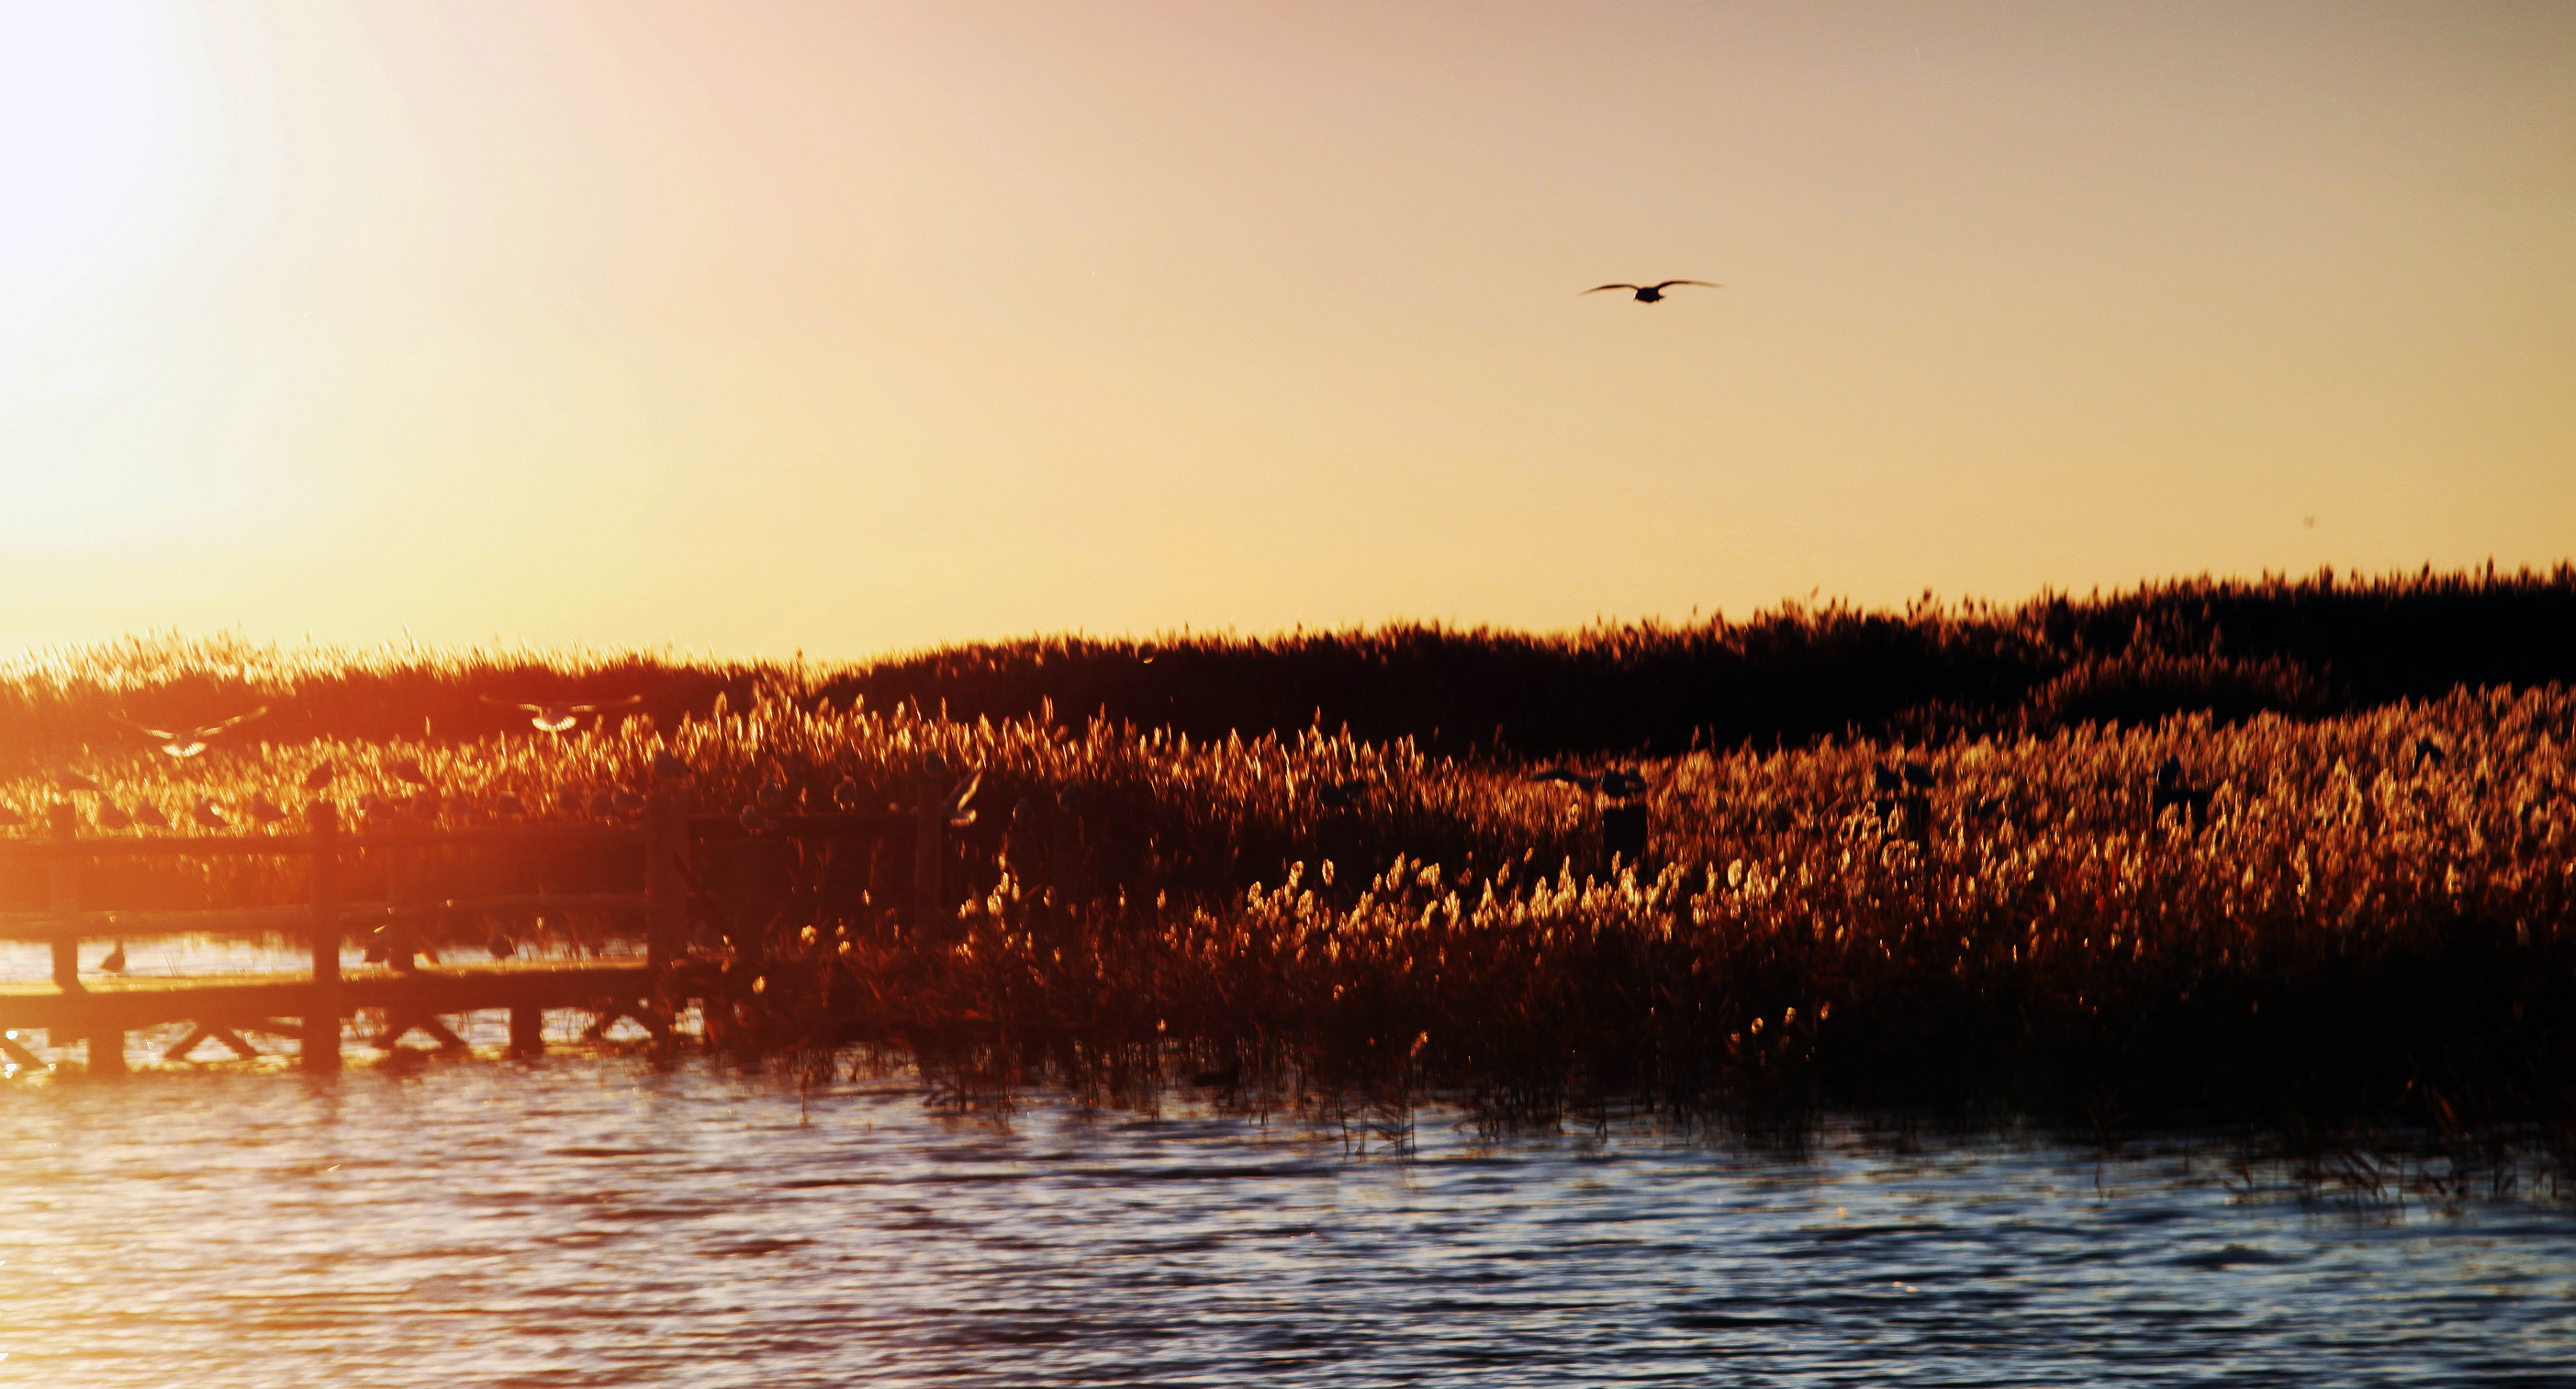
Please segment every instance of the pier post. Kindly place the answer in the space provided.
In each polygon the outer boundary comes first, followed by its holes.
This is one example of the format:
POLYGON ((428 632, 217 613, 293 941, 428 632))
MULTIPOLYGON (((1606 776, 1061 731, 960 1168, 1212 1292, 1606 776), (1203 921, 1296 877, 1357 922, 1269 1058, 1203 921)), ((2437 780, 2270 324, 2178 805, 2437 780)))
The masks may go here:
MULTIPOLYGON (((52 859, 49 870, 50 909, 59 920, 52 942, 53 977, 61 991, 68 994, 84 994, 88 991, 79 979, 79 929, 74 919, 81 910, 81 860, 76 854, 62 853, 52 859)), ((88 1072, 95 1077, 126 1074, 124 1031, 95 1024, 82 1030, 87 1044, 88 1072)), ((77 808, 67 803, 55 803, 48 812, 53 838, 67 846, 78 837, 77 808)))
POLYGON ((513 1004, 509 1011, 509 1052, 513 1057, 530 1058, 542 1056, 544 1051, 543 1028, 544 1010, 539 1006, 527 1004, 513 1004))
MULTIPOLYGON (((73 918, 81 910, 80 863, 76 856, 67 852, 54 855, 49 859, 49 911, 58 919, 51 943, 53 981, 66 994, 78 994, 86 991, 79 977, 78 949, 79 937, 73 918)), ((66 846, 78 838, 78 809, 69 803, 57 802, 47 809, 52 839, 66 846)))
POLYGON ((417 931, 415 918, 403 910, 418 905, 422 850, 404 847, 385 848, 388 907, 395 909, 386 928, 387 964, 395 972, 408 975, 417 971, 417 931))
POLYGON ((943 919, 946 913, 943 886, 945 810, 945 797, 933 781, 923 780, 918 788, 915 865, 915 929, 919 939, 929 943, 945 942, 951 923, 943 919))
POLYGON ((326 800, 316 800, 308 810, 311 845, 312 967, 311 995, 301 1024, 300 1063, 307 1072, 326 1073, 341 1070, 341 931, 338 916, 339 823, 335 805, 326 800))
POLYGON ((648 977, 652 995, 666 1018, 675 1018, 686 1000, 677 994, 673 968, 688 939, 689 796, 684 787, 664 783, 650 794, 646 814, 645 913, 648 977))

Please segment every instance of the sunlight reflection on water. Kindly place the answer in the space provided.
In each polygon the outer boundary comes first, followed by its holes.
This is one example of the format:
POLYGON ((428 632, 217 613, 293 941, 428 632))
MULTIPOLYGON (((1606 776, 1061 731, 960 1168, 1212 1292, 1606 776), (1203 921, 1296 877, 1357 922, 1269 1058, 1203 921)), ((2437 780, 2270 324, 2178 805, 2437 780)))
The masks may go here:
POLYGON ((815 1092, 694 1062, 662 1074, 630 1058, 560 1057, 529 1065, 469 1060, 316 1079, 252 1070, 143 1074, 123 1083, 0 1086, 2 1383, 68 1386, 1278 1382, 1314 1384, 1698 1383, 1710 1375, 1800 1384, 2546 1381, 2576 1361, 2576 1213, 2523 1202, 2354 1212, 2273 1195, 2241 1196, 2176 1153, 2101 1167, 2089 1152, 1988 1141, 1902 1153, 1831 1137, 1798 1160, 1638 1131, 1486 1142, 1447 1113, 1422 1116, 1412 1162, 1349 1158, 1339 1129, 1174 1110, 1158 1122, 1037 1095, 1007 1117, 943 1115, 909 1082, 868 1080, 815 1092))

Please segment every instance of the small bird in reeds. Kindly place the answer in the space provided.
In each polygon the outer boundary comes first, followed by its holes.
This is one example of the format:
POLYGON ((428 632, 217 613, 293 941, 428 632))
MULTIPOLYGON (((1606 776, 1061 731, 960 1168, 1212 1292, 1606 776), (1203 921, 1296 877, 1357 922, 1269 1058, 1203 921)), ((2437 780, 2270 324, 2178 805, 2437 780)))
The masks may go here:
POLYGON ((59 787, 68 792, 83 792, 98 793, 103 789, 95 780, 70 768, 67 764, 54 769, 53 778, 59 787))
POLYGON ((622 699, 589 703, 529 703, 500 700, 487 695, 479 697, 488 705, 525 711, 532 715, 531 722, 535 728, 553 734, 560 734, 575 727, 580 717, 612 709, 632 707, 643 703, 644 695, 636 694, 622 699))
POLYGON ((2159 767, 2151 794, 2151 816, 2160 817, 2166 809, 2178 809, 2188 823, 2197 826, 2205 817, 2214 794, 2215 787, 2194 787, 2186 784, 2183 766, 2179 758, 2169 756, 2159 767))
POLYGON ((262 792, 254 795, 249 808, 253 819, 263 824, 273 823, 286 818, 290 812, 277 805, 262 792))
POLYGON ((127 970, 127 956, 121 940, 113 946, 109 953, 101 959, 97 969, 105 973, 121 975, 127 970))
POLYGON ((177 760, 191 759, 207 751, 213 739, 234 727, 262 717, 269 711, 265 705, 246 713, 212 724, 184 729, 162 729, 139 724, 118 715, 109 716, 116 722, 145 734, 158 742, 163 753, 177 760))
POLYGON ((787 801, 787 787, 773 776, 761 784, 755 792, 755 801, 762 809, 773 811, 780 809, 787 801))
POLYGON ((686 781, 694 776, 693 769, 666 749, 656 749, 652 759, 652 772, 656 779, 675 782, 686 781))
POLYGON ((145 825, 159 829, 172 829, 172 823, 165 813, 152 801, 146 799, 137 801, 131 818, 145 825))
POLYGON ((1652 284, 1610 283, 1580 292, 1588 294, 1612 290, 1632 290, 1635 301, 1645 303, 1656 303, 1666 298, 1664 291, 1674 286, 1685 285, 1708 287, 1724 287, 1715 283, 1686 279, 1672 279, 1652 284))
POLYGON ((434 785, 433 780, 425 772, 417 759, 407 758, 396 762, 389 768, 396 778, 408 785, 425 788, 434 785))
POLYGON ((319 791, 328 787, 335 774, 335 766, 331 760, 326 759, 310 770, 301 781, 302 788, 308 791, 319 791))
POLYGON ((96 822, 103 830, 120 831, 130 828, 135 819, 112 801, 102 798, 96 812, 96 822))
POLYGON ((496 959, 507 959, 516 954, 516 944, 505 931, 496 927, 487 942, 486 947, 491 956, 496 959))
POLYGON ((747 833, 760 834, 776 827, 759 805, 754 803, 745 806, 738 817, 738 822, 747 833))
POLYGON ((23 826, 28 823, 27 818, 12 806, 0 805, 0 826, 11 827, 23 826))
POLYGON ((832 793, 832 800, 836 807, 845 812, 856 811, 863 795, 859 784, 853 777, 845 776, 835 787, 832 793))
POLYGON ((212 830, 228 829, 232 824, 215 806, 210 799, 200 797, 191 810, 191 819, 199 826, 212 830))
POLYGON ((514 793, 505 792, 495 798, 494 809, 496 814, 507 817, 523 817, 527 812, 527 808, 521 797, 514 793))

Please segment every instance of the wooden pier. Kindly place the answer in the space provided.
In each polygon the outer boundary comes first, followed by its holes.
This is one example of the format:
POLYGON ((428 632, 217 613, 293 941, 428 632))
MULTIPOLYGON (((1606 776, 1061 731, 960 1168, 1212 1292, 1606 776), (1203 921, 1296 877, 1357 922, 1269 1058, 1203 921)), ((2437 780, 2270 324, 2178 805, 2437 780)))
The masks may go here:
POLYGON ((333 803, 313 803, 303 832, 117 838, 81 835, 74 806, 56 804, 46 838, 0 842, 0 861, 41 859, 50 882, 48 911, 0 913, 0 940, 44 940, 53 948, 51 980, 0 985, 0 1063, 39 1069, 46 1063, 30 1049, 37 1031, 55 1048, 86 1042, 89 1074, 124 1072, 127 1033, 181 1022, 193 1027, 163 1055, 177 1061, 211 1040, 246 1056, 261 1054, 242 1034, 289 1037, 305 1070, 327 1073, 341 1068, 344 1021, 364 1013, 384 1019, 371 1041, 384 1049, 415 1030, 444 1047, 463 1045, 440 1015, 507 1009, 513 1055, 541 1054, 545 1011, 578 1008, 594 1015, 593 1036, 624 1016, 667 1042, 684 1007, 722 987, 723 965, 690 954, 692 911, 723 913, 724 864, 753 841, 874 840, 913 848, 913 920, 933 930, 946 914, 940 853, 948 811, 926 792, 916 813, 776 817, 755 834, 728 816, 690 816, 684 790, 655 791, 636 825, 552 825, 345 832, 333 803), (113 859, 296 855, 309 859, 309 892, 304 902, 242 909, 185 911, 89 911, 80 899, 84 865, 113 859), (646 953, 639 959, 515 959, 423 965, 417 926, 447 917, 531 913, 625 916, 638 922, 646 953), (641 865, 636 891, 441 897, 424 881, 423 856, 447 848, 538 854, 609 850, 641 865), (176 977, 84 976, 78 959, 83 940, 135 940, 208 935, 286 937, 310 946, 309 971, 176 977), (384 901, 343 901, 342 868, 363 854, 383 869, 384 901), (342 947, 356 930, 372 930, 385 963, 343 971, 342 947))

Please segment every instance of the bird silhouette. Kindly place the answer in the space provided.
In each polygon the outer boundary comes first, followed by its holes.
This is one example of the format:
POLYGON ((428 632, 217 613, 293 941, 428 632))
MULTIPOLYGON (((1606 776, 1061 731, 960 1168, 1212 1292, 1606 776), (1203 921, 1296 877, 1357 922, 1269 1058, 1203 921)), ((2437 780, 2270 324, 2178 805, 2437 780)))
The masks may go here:
POLYGON ((512 817, 525 816, 527 806, 517 794, 504 792, 496 798, 494 808, 496 814, 512 817))
POLYGON ((657 748, 652 759, 652 770, 656 778, 668 781, 685 781, 694 776, 693 769, 667 750, 657 748))
POLYGON ((494 959, 505 959, 517 953, 515 943, 505 931, 496 927, 487 943, 487 949, 494 959))
POLYGON ((103 972, 122 975, 127 967, 127 957, 120 940, 106 956, 102 958, 98 967, 103 972))
POLYGON ((417 759, 403 759, 393 764, 391 770, 397 779, 409 785, 427 788, 433 784, 432 779, 425 773, 417 759))
POLYGON ((289 812, 274 803, 263 792, 254 795, 250 808, 253 818, 262 823, 271 823, 286 818, 289 812))
POLYGON ((755 798, 759 806, 765 810, 776 810, 782 807, 787 799, 787 790, 782 782, 773 777, 760 785, 755 794, 755 798))
POLYGON ((845 776, 834 789, 832 796, 834 804, 844 812, 855 811, 858 807, 863 793, 855 778, 845 776))
POLYGON ((303 788, 309 791, 317 791, 327 788, 336 773, 333 762, 326 759, 308 772, 301 782, 303 788))
POLYGON ((744 807, 737 820, 747 833, 760 834, 776 826, 756 803, 744 807))
POLYGON ((162 829, 168 829, 172 827, 171 821, 159 807, 149 800, 138 801, 133 813, 133 819, 151 827, 162 829))
POLYGON ((96 821, 101 828, 111 831, 119 831, 130 828, 135 819, 111 801, 101 799, 96 814, 96 821))
POLYGON ((53 776, 58 786, 68 792, 100 792, 102 787, 95 781, 65 765, 56 767, 53 776))
POLYGON ((1649 285, 1620 283, 1604 284, 1580 293, 1587 294, 1619 289, 1633 290, 1636 302, 1651 303, 1659 302, 1666 297, 1663 291, 1675 285, 1691 285, 1709 287, 1724 287, 1715 283, 1684 279, 1672 279, 1649 285))
POLYGON ((230 821, 222 815, 209 799, 200 798, 191 811, 191 817, 196 824, 208 829, 222 829, 230 827, 230 821))
POLYGON ((481 696, 482 702, 493 706, 523 710, 532 714, 531 724, 537 729, 557 735, 573 728, 581 716, 617 708, 631 707, 642 703, 645 696, 638 694, 617 700, 583 704, 561 703, 521 703, 481 696))
POLYGON ((0 826, 20 826, 28 823, 25 817, 13 807, 5 805, 0 805, 0 826))
POLYGON ((213 724, 185 729, 161 729, 139 724, 119 716, 111 716, 117 722, 159 741, 161 751, 175 759, 184 760, 198 756, 208 750, 211 740, 233 727, 263 717, 268 711, 265 705, 247 713, 213 724))

